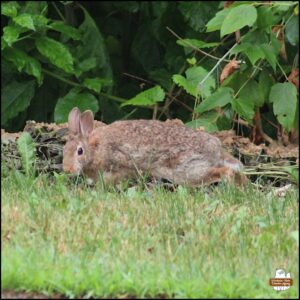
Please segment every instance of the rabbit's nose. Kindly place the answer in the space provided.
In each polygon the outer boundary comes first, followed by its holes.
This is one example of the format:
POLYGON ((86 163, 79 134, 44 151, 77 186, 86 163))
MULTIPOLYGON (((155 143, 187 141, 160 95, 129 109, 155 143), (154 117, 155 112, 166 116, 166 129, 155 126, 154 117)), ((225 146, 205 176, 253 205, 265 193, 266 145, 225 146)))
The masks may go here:
POLYGON ((72 166, 63 166, 63 170, 67 173, 76 173, 76 171, 74 167, 72 166))

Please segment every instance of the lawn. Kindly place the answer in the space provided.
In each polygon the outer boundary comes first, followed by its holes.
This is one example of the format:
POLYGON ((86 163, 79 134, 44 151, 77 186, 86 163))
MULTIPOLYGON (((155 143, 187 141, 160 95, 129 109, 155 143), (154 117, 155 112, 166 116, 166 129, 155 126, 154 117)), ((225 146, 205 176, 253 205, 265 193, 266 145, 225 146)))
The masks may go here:
POLYGON ((70 297, 122 297, 249 298, 298 298, 299 277, 298 234, 298 192, 296 187, 288 191, 284 198, 275 197, 268 188, 262 192, 252 185, 239 189, 223 184, 216 187, 190 189, 180 186, 173 192, 160 187, 145 188, 142 184, 135 188, 114 189, 105 187, 100 183, 93 187, 88 187, 82 182, 71 182, 63 174, 50 178, 44 175, 34 178, 26 177, 17 172, 6 172, 2 177, 2 228, 1 232, 2 248, 2 290, 33 291, 50 295, 57 293, 70 297), (274 277, 276 268, 282 268, 291 273, 294 284, 289 290, 278 292, 268 285, 269 278, 274 277))

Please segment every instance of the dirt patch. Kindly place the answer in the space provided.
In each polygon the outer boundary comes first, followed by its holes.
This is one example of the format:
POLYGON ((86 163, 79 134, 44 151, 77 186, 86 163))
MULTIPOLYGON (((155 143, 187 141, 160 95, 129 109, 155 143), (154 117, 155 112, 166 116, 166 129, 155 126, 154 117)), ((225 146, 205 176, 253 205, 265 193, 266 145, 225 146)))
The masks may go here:
POLYGON ((268 146, 264 145, 266 144, 261 144, 257 145, 251 142, 249 138, 235 135, 235 132, 232 130, 226 130, 218 132, 212 134, 217 137, 221 140, 224 147, 230 150, 238 149, 241 154, 246 155, 260 155, 263 153, 268 156, 272 158, 292 158, 299 159, 299 148, 297 144, 290 144, 286 146, 279 143, 273 142, 275 143, 268 146))

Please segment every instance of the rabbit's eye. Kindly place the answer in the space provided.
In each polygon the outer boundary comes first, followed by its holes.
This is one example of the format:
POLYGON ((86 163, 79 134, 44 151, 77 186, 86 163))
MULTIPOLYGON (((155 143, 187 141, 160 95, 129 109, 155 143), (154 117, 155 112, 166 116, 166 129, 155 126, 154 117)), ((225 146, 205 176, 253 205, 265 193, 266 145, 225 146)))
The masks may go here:
POLYGON ((83 151, 82 147, 79 147, 77 150, 77 154, 80 155, 84 154, 83 153, 83 151))

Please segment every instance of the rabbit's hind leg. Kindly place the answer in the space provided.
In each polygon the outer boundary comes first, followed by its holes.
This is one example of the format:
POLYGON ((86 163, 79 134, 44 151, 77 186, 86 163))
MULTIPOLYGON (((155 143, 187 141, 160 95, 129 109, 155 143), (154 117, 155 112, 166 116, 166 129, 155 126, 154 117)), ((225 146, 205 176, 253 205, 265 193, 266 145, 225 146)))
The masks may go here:
POLYGON ((209 184, 219 182, 223 180, 229 183, 230 184, 243 185, 247 183, 247 177, 243 174, 239 172, 238 172, 231 168, 226 166, 221 166, 223 167, 213 167, 208 170, 204 178, 203 179, 203 183, 205 184, 209 184))
POLYGON ((188 170, 183 174, 183 172, 178 173, 173 177, 175 182, 179 184, 185 184, 193 187, 197 187, 203 185, 208 185, 219 182, 223 180, 231 183, 235 180, 233 180, 235 173, 231 168, 225 166, 217 167, 207 167, 209 166, 204 167, 204 165, 199 165, 195 165, 188 170))

